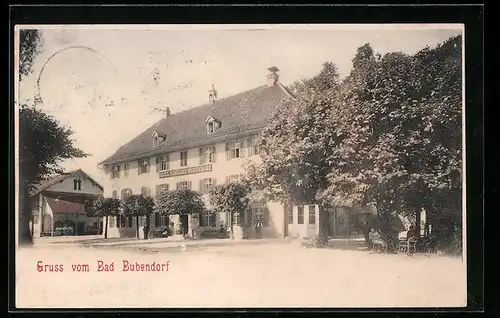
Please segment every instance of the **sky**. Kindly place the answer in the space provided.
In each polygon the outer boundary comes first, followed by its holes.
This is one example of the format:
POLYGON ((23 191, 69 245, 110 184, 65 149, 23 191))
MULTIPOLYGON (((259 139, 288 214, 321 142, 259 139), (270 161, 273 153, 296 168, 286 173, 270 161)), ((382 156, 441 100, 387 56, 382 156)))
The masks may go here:
POLYGON ((376 53, 397 52, 414 53, 426 46, 434 46, 451 37, 462 33, 462 25, 222 25, 102 26, 35 26, 41 29, 44 41, 42 51, 36 58, 31 75, 23 79, 19 87, 19 102, 30 103, 38 93, 43 101, 38 107, 59 120, 61 124, 73 130, 74 145, 92 156, 86 158, 65 161, 62 166, 69 170, 80 168, 101 183, 104 175, 97 167, 98 163, 110 156, 121 146, 162 118, 165 114, 158 109, 170 108, 172 113, 203 105, 208 101, 208 91, 215 85, 219 99, 264 85, 268 67, 275 66, 280 70, 280 81, 285 86, 298 80, 316 75, 325 61, 336 63, 342 78, 349 74, 356 49, 369 42, 376 53))

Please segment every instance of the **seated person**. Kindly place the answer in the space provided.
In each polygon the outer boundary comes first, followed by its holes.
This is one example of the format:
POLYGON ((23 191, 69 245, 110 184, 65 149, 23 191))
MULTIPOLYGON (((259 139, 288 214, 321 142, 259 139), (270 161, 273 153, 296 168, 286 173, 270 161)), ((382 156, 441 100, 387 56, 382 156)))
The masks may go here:
POLYGON ((416 234, 415 229, 413 225, 412 224, 409 228, 408 232, 407 230, 406 238, 407 240, 413 237, 417 238, 416 237, 416 234))

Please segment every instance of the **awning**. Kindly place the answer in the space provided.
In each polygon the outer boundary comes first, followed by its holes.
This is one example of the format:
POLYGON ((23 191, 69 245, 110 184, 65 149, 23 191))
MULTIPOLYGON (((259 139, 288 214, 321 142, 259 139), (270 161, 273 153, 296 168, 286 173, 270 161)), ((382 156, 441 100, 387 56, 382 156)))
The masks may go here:
POLYGON ((45 197, 49 206, 54 214, 59 213, 82 214, 86 214, 83 204, 78 203, 61 199, 57 198, 47 197, 45 197))

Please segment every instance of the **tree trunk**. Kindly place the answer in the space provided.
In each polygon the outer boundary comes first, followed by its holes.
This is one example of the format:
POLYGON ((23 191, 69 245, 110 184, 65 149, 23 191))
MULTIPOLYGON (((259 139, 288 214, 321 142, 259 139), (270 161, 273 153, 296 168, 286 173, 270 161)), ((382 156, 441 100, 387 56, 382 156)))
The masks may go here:
POLYGON ((108 237, 108 216, 105 216, 104 234, 104 238, 107 239, 108 237))
POLYGON ((139 216, 136 216, 136 238, 139 239, 139 216))
POLYGON ((29 225, 31 210, 28 202, 29 198, 29 190, 28 185, 24 182, 20 182, 20 190, 19 207, 18 211, 19 215, 19 245, 31 245, 33 242, 33 238, 31 234, 30 226, 29 225))

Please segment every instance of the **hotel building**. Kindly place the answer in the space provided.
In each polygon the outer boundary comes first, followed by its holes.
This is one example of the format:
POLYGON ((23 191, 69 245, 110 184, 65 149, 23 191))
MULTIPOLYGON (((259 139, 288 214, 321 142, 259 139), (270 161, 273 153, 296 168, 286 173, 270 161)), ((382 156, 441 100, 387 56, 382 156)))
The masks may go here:
MULTIPOLYGON (((104 187, 104 196, 119 198, 132 194, 141 194, 155 197, 160 190, 189 189, 201 192, 207 205, 207 212, 198 217, 200 231, 216 231, 220 225, 228 223, 228 215, 211 213, 208 201, 208 190, 215 185, 238 181, 245 172, 244 167, 246 161, 259 162, 259 134, 271 118, 273 113, 282 100, 293 97, 285 87, 279 82, 278 69, 273 66, 266 77, 267 84, 233 96, 218 99, 215 88, 208 92, 208 104, 172 114, 167 110, 167 116, 121 147, 110 157, 100 163, 106 175, 104 187)), ((251 202, 251 212, 245 216, 246 220, 240 220, 244 233, 244 237, 253 237, 253 228, 244 226, 259 217, 263 222, 262 237, 315 236, 318 232, 319 219, 316 206, 286 207, 278 202, 263 202, 251 202)), ((108 237, 135 236, 136 227, 134 218, 126 219, 119 216, 110 218, 108 225, 108 237)), ((177 216, 165 217, 156 213, 151 219, 151 229, 180 223, 177 216)), ((344 219, 340 212, 334 219, 344 219)), ((140 222, 140 228, 144 225, 144 217, 140 222)))

